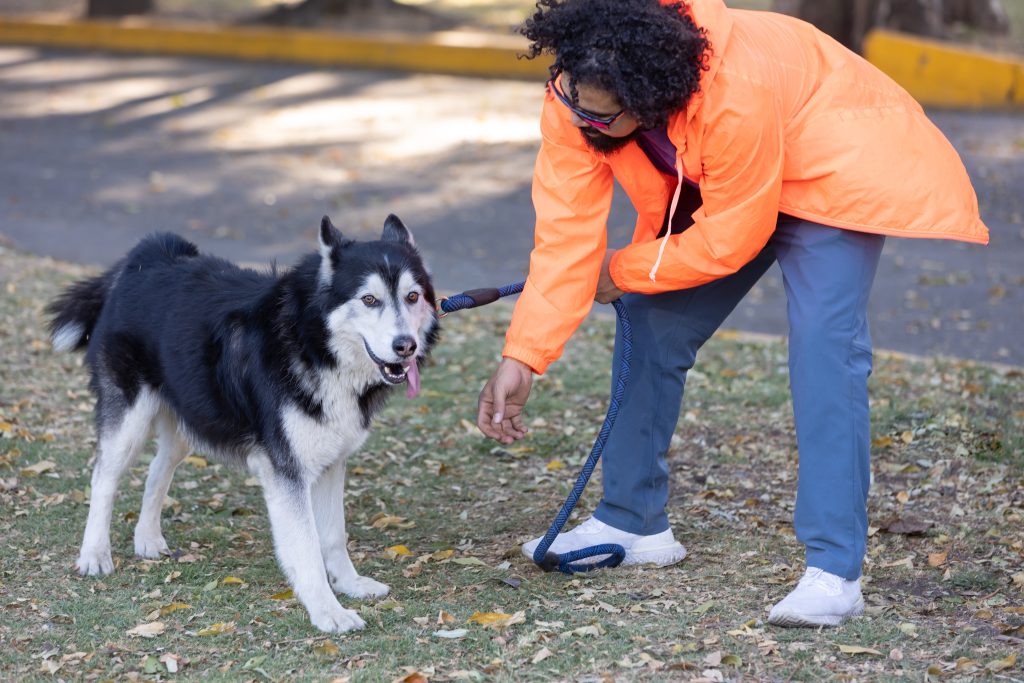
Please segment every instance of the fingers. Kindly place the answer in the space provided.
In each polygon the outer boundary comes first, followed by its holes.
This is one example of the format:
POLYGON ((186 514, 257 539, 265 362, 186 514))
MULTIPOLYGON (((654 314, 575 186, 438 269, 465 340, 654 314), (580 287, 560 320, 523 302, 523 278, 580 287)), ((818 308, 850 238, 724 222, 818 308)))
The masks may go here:
POLYGON ((484 435, 501 443, 508 444, 525 436, 528 431, 522 421, 522 411, 525 399, 519 399, 516 394, 518 388, 515 381, 510 381, 507 374, 499 372, 487 382, 480 394, 478 404, 477 426, 484 435))

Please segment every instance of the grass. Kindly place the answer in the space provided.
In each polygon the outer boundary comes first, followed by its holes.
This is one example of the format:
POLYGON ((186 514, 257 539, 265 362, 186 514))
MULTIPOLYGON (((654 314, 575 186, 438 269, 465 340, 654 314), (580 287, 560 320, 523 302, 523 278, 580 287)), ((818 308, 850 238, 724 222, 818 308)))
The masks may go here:
MULTIPOLYGON (((93 442, 87 381, 79 356, 52 354, 45 338, 42 305, 83 269, 0 249, 0 505, 0 680, 339 680, 364 681, 859 680, 1022 680, 1022 663, 1013 659, 1024 643, 1024 377, 1019 370, 966 362, 879 355, 871 386, 875 417, 871 526, 865 574, 866 616, 834 631, 780 630, 763 623, 768 608, 802 572, 802 554, 791 529, 796 457, 788 398, 784 343, 718 334, 702 353, 673 443, 671 521, 691 554, 683 564, 663 570, 628 568, 572 577, 541 573, 518 554, 518 544, 544 531, 568 491, 604 414, 612 333, 610 320, 590 320, 571 342, 565 359, 536 384, 530 438, 506 449, 483 440, 471 425, 476 392, 496 359, 510 308, 503 304, 450 316, 417 402, 396 398, 352 466, 347 499, 351 551, 358 568, 393 587, 383 601, 342 601, 359 610, 369 626, 360 632, 328 637, 313 630, 275 563, 260 493, 245 474, 195 456, 179 468, 163 518, 173 555, 155 562, 131 557, 131 537, 146 470, 142 461, 125 478, 111 531, 117 572, 101 579, 79 577, 72 569, 85 520, 93 442), (165 629, 153 638, 131 637, 130 629, 157 621, 165 629), (443 638, 435 632, 463 630, 462 638, 443 638), (487 613, 510 615, 487 627, 487 613)), ((594 508, 600 489, 597 476, 579 506, 578 518, 594 508)))

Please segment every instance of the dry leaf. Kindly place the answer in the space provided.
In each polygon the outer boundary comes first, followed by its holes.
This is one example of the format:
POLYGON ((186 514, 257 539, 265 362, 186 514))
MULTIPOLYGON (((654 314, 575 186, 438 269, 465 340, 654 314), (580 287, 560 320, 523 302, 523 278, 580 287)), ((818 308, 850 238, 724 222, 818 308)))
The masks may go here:
POLYGON ((1012 653, 1005 658, 988 662, 985 666, 986 669, 991 672, 999 672, 1013 667, 1017 659, 1017 654, 1012 653))
POLYGON ((451 549, 437 551, 429 556, 431 560, 440 561, 451 558, 454 554, 455 551, 451 549))
POLYGON ((437 624, 440 625, 454 623, 456 620, 454 616, 444 610, 440 610, 438 614, 437 620, 437 624))
POLYGON ((371 526, 376 529, 384 529, 392 527, 399 528, 410 528, 415 523, 406 523, 405 518, 379 513, 377 516, 376 514, 371 522, 371 526))
POLYGON ((838 647, 841 652, 847 654, 867 654, 871 655, 882 656, 882 653, 874 649, 860 646, 855 646, 839 644, 838 647))
POLYGON ((277 593, 270 596, 270 599, 275 600, 286 600, 291 599, 295 596, 293 590, 289 589, 288 590, 277 593))
POLYGON ((467 623, 477 623, 488 628, 501 629, 517 624, 525 622, 525 612, 518 611, 512 615, 498 612, 475 612, 467 621, 467 623))
POLYGON ((437 637, 449 639, 458 639, 463 637, 468 634, 468 629, 462 629, 446 630, 442 629, 433 632, 433 635, 437 637))
POLYGON ((463 558, 456 558, 451 560, 452 563, 465 566, 487 566, 484 562, 477 558, 473 557, 465 557, 463 558))
POLYGON ((232 576, 228 576, 222 579, 221 583, 225 585, 245 585, 245 582, 241 579, 237 577, 232 576))
POLYGON ((923 534, 935 524, 909 516, 907 517, 894 519, 885 524, 882 528, 889 533, 907 535, 919 535, 923 534))
POLYGON ((542 647, 531 659, 531 664, 537 664, 545 659, 549 658, 554 653, 546 647, 542 647))
POLYGON ((181 657, 175 654, 169 653, 165 653, 160 656, 159 661, 164 664, 168 673, 177 673, 181 666, 181 657))
POLYGON ((194 455, 190 455, 185 458, 184 462, 185 462, 199 469, 205 468, 209 465, 206 459, 199 456, 194 455))
POLYGON ((180 602, 173 602, 159 608, 158 614, 162 617, 179 610, 186 609, 191 609, 192 605, 180 602))
POLYGON ((54 469, 57 465, 53 462, 48 460, 43 460, 27 467, 21 468, 20 473, 21 475, 26 477, 37 476, 54 469))
POLYGON ((235 631, 236 627, 235 622, 220 622, 212 624, 211 626, 202 629, 197 632, 197 636, 211 636, 231 633, 235 631))
POLYGON ((152 638, 163 633, 166 627, 164 623, 159 621, 149 622, 150 623, 141 624, 127 631, 126 634, 131 637, 135 637, 152 638))
POLYGON ((938 553, 930 553, 928 556, 928 564, 932 567, 940 567, 946 564, 948 557, 948 551, 944 552, 938 553))
POLYGON ((413 554, 406 545, 395 545, 390 547, 386 548, 386 552, 396 557, 399 556, 409 556, 413 554))
POLYGON ((559 460, 555 459, 547 463, 546 470, 551 471, 555 471, 563 469, 565 467, 564 463, 559 460))
POLYGON ((315 644, 312 649, 314 653, 321 656, 334 657, 340 653, 340 648, 334 643, 330 641, 325 641, 315 644))

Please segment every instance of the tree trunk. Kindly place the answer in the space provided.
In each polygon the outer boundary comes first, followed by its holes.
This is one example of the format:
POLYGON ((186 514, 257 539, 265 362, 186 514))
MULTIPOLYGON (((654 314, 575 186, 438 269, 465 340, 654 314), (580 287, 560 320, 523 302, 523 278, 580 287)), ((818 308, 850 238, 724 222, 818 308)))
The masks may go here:
POLYGON ((854 51, 859 51, 865 33, 873 24, 873 18, 876 13, 879 0, 775 0, 775 10, 787 14, 798 17, 814 25, 854 51))
POLYGON ((86 17, 116 17, 128 15, 150 13, 154 8, 155 0, 88 0, 86 17))
POLYGON ((1004 35, 1010 32, 1010 21, 1004 6, 1000 0, 945 0, 944 15, 945 24, 961 23, 987 33, 1004 35))
POLYGON ((1008 33, 1009 21, 1001 0, 774 0, 774 10, 801 18, 813 24, 855 51, 860 51, 864 37, 871 28, 879 26, 930 37, 943 37, 947 35, 947 26, 953 23, 961 23, 984 32, 993 33, 1008 33))

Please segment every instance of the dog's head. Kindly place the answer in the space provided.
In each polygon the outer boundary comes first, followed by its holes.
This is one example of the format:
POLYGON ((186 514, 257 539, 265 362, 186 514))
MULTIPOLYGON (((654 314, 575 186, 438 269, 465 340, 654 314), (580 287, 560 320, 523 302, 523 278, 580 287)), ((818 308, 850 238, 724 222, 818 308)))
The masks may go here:
POLYGON ((359 358, 375 367, 381 379, 388 384, 408 383, 407 395, 414 396, 419 392, 419 359, 424 358, 437 339, 438 323, 434 290, 428 273, 410 232, 398 217, 390 214, 385 221, 380 241, 359 242, 345 239, 325 215, 322 220, 319 233, 320 247, 319 290, 324 298, 329 349, 338 359, 359 358))

